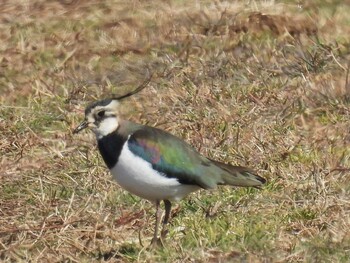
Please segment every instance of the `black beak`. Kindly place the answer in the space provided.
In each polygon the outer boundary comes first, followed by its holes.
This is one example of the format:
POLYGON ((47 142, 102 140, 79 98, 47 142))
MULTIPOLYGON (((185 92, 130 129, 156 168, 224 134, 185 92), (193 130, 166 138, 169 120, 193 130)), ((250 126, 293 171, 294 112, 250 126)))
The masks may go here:
POLYGON ((77 134, 78 133, 82 130, 88 127, 88 123, 85 119, 75 130, 74 128, 73 134, 77 134))

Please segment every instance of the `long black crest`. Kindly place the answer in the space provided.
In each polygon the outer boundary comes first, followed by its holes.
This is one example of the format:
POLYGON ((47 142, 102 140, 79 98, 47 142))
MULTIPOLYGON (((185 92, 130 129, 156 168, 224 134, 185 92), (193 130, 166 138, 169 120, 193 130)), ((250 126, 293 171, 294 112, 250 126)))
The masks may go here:
POLYGON ((131 96, 139 92, 145 88, 150 82, 153 76, 153 73, 149 74, 148 78, 134 90, 123 95, 119 96, 112 96, 111 99, 116 100, 121 100, 131 96))

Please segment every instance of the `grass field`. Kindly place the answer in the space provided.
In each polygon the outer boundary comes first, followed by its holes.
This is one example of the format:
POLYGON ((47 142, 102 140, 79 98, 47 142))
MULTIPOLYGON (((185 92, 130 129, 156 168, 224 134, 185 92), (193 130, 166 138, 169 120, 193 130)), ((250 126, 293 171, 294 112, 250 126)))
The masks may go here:
POLYGON ((0 262, 314 262, 350 262, 350 250, 350 1, 332 1, 142 1, 16 0, 0 2, 0 216, 0 262), (148 87, 122 104, 123 117, 163 129, 182 138, 208 157, 234 164, 248 166, 257 170, 269 182, 262 190, 224 187, 214 191, 201 191, 193 194, 175 206, 165 247, 154 250, 147 249, 154 227, 154 205, 126 192, 113 182, 98 152, 93 134, 87 131, 73 137, 72 130, 83 118, 84 107, 94 100, 129 91, 141 84, 151 72, 153 77, 148 87))

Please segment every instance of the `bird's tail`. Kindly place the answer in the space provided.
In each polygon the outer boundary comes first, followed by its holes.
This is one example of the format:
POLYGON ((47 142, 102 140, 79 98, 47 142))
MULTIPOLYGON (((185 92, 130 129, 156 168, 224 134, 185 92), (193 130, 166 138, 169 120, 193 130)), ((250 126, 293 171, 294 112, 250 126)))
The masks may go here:
POLYGON ((235 186, 256 187, 258 187, 266 183, 266 179, 260 176, 253 170, 249 168, 238 166, 234 166, 216 161, 215 160, 211 160, 213 163, 222 169, 227 173, 222 173, 222 177, 224 184, 235 186))

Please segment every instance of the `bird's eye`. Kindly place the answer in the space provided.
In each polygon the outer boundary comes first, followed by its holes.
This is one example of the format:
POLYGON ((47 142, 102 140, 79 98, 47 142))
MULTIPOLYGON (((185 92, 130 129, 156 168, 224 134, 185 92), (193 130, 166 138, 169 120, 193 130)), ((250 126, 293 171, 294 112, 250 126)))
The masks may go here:
POLYGON ((98 117, 100 117, 101 118, 105 116, 105 111, 100 111, 97 113, 98 117))

